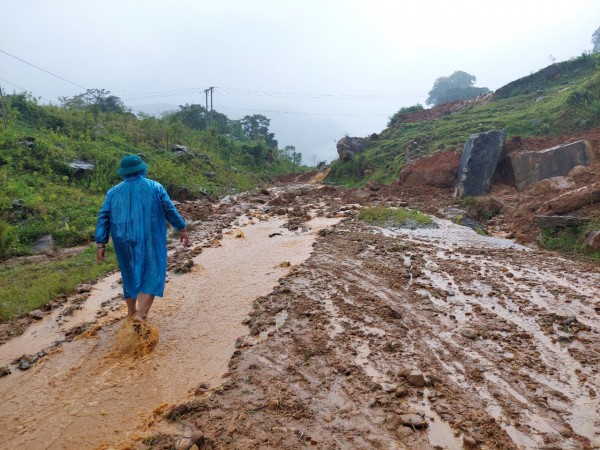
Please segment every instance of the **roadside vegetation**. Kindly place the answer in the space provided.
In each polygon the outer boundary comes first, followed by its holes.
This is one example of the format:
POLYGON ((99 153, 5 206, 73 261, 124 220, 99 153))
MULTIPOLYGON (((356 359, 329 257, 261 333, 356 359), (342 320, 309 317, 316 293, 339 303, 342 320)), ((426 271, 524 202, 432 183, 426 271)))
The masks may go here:
POLYGON ((183 105, 176 111, 159 118, 143 114, 133 115, 118 98, 103 90, 90 90, 78 96, 61 99, 61 105, 40 105, 36 99, 26 94, 7 95, 5 99, 9 127, 0 134, 0 260, 31 253, 32 246, 41 235, 52 235, 56 246, 64 247, 82 244, 92 241, 97 213, 107 190, 121 181, 117 171, 120 159, 128 153, 139 153, 149 165, 148 176, 162 183, 173 199, 191 199, 206 195, 219 195, 247 190, 267 182, 274 176, 292 171, 301 162, 301 155, 290 148, 279 149, 273 133, 269 131, 270 119, 260 115, 247 116, 240 120, 231 120, 221 113, 206 111, 201 105, 183 105), (78 167, 90 166, 90 171, 78 167))
POLYGON ((96 263, 96 250, 91 247, 78 255, 63 259, 33 264, 19 265, 0 265, 0 316, 0 322, 9 320, 26 314, 30 311, 38 308, 58 297, 72 293, 80 283, 90 282, 117 268, 116 259, 112 245, 107 246, 106 258, 103 263, 96 263))
POLYGON ((359 214, 359 219, 371 224, 374 225, 386 227, 403 227, 409 225, 419 225, 424 226, 433 225, 433 221, 431 217, 416 210, 404 208, 371 207, 361 210, 359 214))
POLYGON ((584 246, 583 243, 587 235, 590 231, 600 229, 600 221, 592 221, 584 225, 564 227, 558 227, 542 230, 538 238, 540 245, 546 249, 558 251, 569 255, 588 258, 600 262, 600 250, 596 251, 591 251, 584 246))
POLYGON ((379 134, 371 136, 366 150, 347 161, 338 160, 333 163, 326 181, 351 187, 359 187, 370 181, 386 184, 396 180, 405 162, 443 151, 461 151, 470 134, 497 129, 506 130, 507 140, 514 136, 557 136, 584 131, 600 125, 600 54, 584 54, 577 58, 552 65, 533 74, 515 81, 497 90, 492 100, 483 104, 474 103, 454 112, 448 110, 437 118, 410 122, 410 113, 419 113, 423 108, 419 105, 401 108, 390 120, 389 127, 379 134))

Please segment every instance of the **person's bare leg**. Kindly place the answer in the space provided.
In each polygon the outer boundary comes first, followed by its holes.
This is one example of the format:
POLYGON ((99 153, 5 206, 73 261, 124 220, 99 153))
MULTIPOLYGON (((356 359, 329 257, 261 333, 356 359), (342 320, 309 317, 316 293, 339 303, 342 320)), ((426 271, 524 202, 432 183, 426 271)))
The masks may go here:
POLYGON ((126 298, 125 301, 127 305, 128 310, 127 319, 135 318, 134 317, 137 311, 136 310, 136 299, 130 298, 126 298))
POLYGON ((139 293, 137 297, 138 309, 135 315, 134 320, 141 321, 145 321, 149 311, 152 305, 155 295, 142 293, 139 293))

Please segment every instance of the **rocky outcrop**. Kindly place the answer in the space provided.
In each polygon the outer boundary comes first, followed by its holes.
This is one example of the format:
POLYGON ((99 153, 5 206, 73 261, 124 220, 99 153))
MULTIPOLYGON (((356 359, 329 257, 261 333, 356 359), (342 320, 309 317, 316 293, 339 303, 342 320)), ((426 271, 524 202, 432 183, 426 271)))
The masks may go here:
POLYGON ((426 185, 441 188, 453 188, 456 184, 460 162, 460 154, 451 152, 445 152, 436 155, 418 160, 403 167, 400 173, 400 184, 408 186, 413 186, 426 185))
POLYGON ((590 162, 590 156, 585 141, 579 141, 568 144, 554 147, 540 151, 513 153, 507 156, 503 161, 503 177, 507 183, 516 187, 517 189, 522 190, 535 183, 545 179, 568 175, 571 170, 577 166, 587 166, 590 162))
POLYGON ((552 214, 559 215, 574 211, 585 206, 600 202, 600 183, 595 183, 590 185, 564 193, 546 202, 540 209, 541 212, 551 212, 552 214))
POLYGON ((79 179, 89 177, 95 168, 94 164, 89 162, 78 160, 74 160, 69 163, 69 167, 74 168, 74 177, 79 179))
POLYGON ((572 216, 536 216, 536 220, 539 228, 543 229, 559 227, 570 227, 579 226, 589 222, 589 219, 587 218, 572 216))
POLYGON ((363 138, 353 137, 346 136, 339 140, 336 146, 339 157, 341 161, 348 161, 355 155, 362 152, 367 148, 368 140, 363 138))
POLYGON ((483 133, 478 133, 470 136, 464 147, 463 153, 461 159, 458 174, 458 182, 455 189, 455 197, 460 198, 468 196, 478 196, 487 194, 489 191, 492 177, 494 173, 505 141, 506 135, 504 131, 491 131, 483 133))

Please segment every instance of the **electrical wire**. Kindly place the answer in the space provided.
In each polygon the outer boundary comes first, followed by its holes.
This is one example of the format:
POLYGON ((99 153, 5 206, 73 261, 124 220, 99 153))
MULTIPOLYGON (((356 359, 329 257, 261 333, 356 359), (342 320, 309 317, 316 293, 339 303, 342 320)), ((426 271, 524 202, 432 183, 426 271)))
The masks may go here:
POLYGON ((34 64, 20 58, 5 51, 0 49, 0 52, 5 54, 13 58, 31 66, 35 68, 53 76, 64 81, 82 89, 86 90, 88 89, 84 87, 65 78, 53 73, 34 64))

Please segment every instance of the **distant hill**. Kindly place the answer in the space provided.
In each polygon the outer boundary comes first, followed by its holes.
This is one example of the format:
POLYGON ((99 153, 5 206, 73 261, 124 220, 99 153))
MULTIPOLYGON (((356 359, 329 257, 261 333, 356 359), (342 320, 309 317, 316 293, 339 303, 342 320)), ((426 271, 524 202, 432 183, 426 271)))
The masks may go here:
POLYGON ((363 186, 368 180, 386 184, 396 180, 401 169, 407 162, 442 151, 461 151, 468 137, 474 133, 498 129, 506 131, 508 140, 515 136, 557 136, 578 133, 600 126, 600 54, 585 54, 571 60, 554 64, 530 75, 514 81, 499 89, 495 93, 469 100, 446 103, 433 108, 406 114, 397 114, 398 119, 378 135, 369 136, 366 149, 345 161, 338 160, 333 163, 326 181, 351 186, 363 186))

